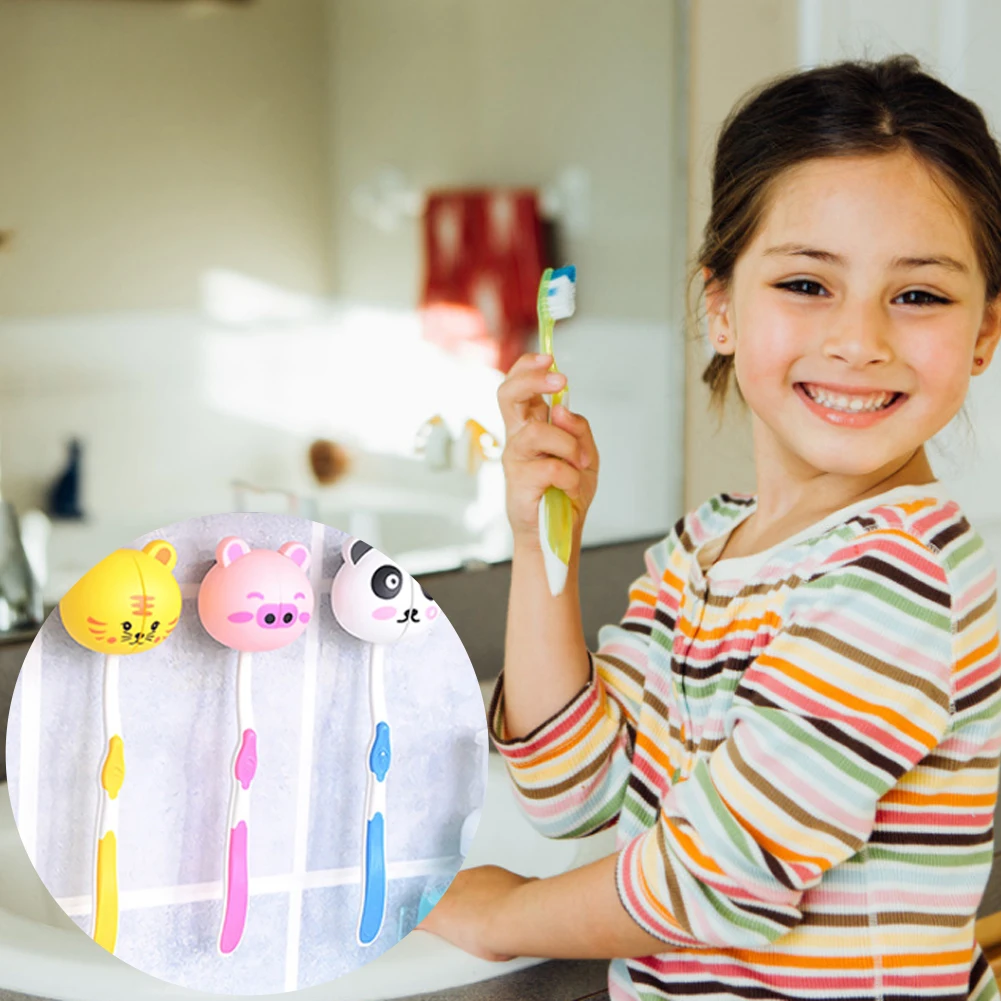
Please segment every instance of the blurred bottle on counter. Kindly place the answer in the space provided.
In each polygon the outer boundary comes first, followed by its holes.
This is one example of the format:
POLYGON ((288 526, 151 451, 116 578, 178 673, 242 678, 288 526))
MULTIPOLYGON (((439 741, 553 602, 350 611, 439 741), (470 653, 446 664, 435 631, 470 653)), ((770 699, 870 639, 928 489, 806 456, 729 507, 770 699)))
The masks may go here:
POLYGON ((41 625, 43 617, 42 587, 31 566, 22 543, 21 530, 15 509, 11 503, 0 500, 0 634, 12 632, 41 625))
POLYGON ((84 517, 80 502, 80 488, 82 453, 82 443, 77 439, 73 439, 69 445, 69 453, 66 466, 50 490, 48 512, 53 518, 65 520, 78 520, 84 517))
POLYGON ((445 470, 451 467, 451 452, 453 441, 445 422, 440 414, 435 414, 421 425, 417 433, 415 444, 415 453, 423 458, 428 468, 432 470, 445 470))

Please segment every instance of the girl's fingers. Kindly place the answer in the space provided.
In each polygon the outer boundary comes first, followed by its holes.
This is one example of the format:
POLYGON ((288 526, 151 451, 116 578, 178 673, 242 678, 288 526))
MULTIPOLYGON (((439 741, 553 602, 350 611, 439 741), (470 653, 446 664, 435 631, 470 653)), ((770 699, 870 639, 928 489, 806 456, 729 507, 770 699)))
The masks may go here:
POLYGON ((565 386, 566 380, 562 373, 551 373, 547 371, 552 360, 550 356, 523 356, 513 365, 508 376, 497 390, 497 398, 505 425, 510 433, 524 421, 546 409, 543 394, 557 391, 565 386), (538 359, 533 363, 528 363, 527 358, 538 359))
POLYGON ((577 499, 580 494, 581 475, 579 471, 565 462, 555 458, 539 458, 528 464, 528 475, 534 490, 540 497, 547 487, 554 486, 560 488, 572 499, 577 499))
POLYGON ((598 469, 598 453, 589 422, 583 416, 573 413, 562 405, 558 405, 553 408, 552 419, 553 425, 564 430, 569 434, 574 437, 580 450, 580 463, 583 468, 598 469))
POLYGON ((579 467, 582 462, 582 453, 581 444, 575 436, 563 428, 536 420, 532 420, 525 423, 508 441, 505 451, 509 453, 508 458, 517 461, 530 460, 542 455, 555 456, 579 467))
POLYGON ((540 368, 548 368, 552 363, 553 359, 551 355, 534 353, 526 353, 519 356, 508 371, 507 376, 517 375, 526 372, 530 372, 540 368))
POLYGON ((556 392, 565 386, 567 378, 561 373, 552 373, 543 368, 534 371, 521 373, 509 377, 498 387, 497 396, 502 412, 507 408, 512 408, 539 397, 556 392))

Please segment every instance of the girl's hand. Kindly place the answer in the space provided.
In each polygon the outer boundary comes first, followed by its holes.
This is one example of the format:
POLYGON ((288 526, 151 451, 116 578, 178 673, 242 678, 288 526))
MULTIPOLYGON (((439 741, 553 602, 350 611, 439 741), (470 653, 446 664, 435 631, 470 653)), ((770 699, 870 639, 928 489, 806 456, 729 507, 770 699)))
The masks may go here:
POLYGON ((558 406, 553 409, 552 425, 547 420, 548 410, 542 394, 556 392, 566 385, 563 373, 548 373, 553 356, 526 354, 517 360, 498 390, 498 400, 505 425, 506 443, 502 457, 507 487, 507 513, 516 542, 526 541, 538 547, 538 510, 540 498, 548 487, 557 486, 568 495, 577 513, 578 529, 582 524, 597 488, 598 454, 587 419, 558 406))
POLYGON ((512 892, 531 880, 496 866, 488 865, 459 871, 446 892, 417 928, 435 934, 470 954, 489 961, 505 961, 514 957, 496 952, 491 943, 491 925, 512 892))

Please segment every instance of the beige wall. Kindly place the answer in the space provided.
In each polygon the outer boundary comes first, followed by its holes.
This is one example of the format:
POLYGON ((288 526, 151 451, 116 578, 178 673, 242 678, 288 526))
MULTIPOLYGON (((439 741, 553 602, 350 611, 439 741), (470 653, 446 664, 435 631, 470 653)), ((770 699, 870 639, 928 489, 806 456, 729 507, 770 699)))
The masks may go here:
POLYGON ((297 291, 320 293, 329 287, 329 204, 327 171, 325 0, 259 0, 247 5, 122 2, 118 0, 0 0, 0 228, 16 231, 11 249, 0 253, 0 316, 195 306, 199 299, 199 279, 207 269, 226 268, 297 291))
MULTIPOLYGON (((694 261, 710 204, 710 168, 716 134, 730 108, 748 90, 766 79, 797 67, 798 3, 794 0, 755 0, 751 3, 732 0, 693 0, 690 20, 689 169, 689 259, 694 261)), ((709 391, 700 378, 708 359, 703 340, 689 337, 686 351, 685 510, 690 510, 720 490, 755 491, 755 479, 749 420, 734 392, 723 427, 717 434, 717 417, 709 409, 709 391)))
MULTIPOLYGON (((352 209, 352 192, 371 182, 384 164, 398 168, 418 193, 451 186, 547 186, 568 168, 579 168, 590 180, 586 223, 577 231, 563 224, 561 262, 578 266, 578 313, 557 327, 554 346, 560 367, 569 375, 572 406, 590 420, 601 456, 601 485, 585 526, 585 543, 636 537, 668 530, 681 513, 684 389, 684 343, 675 278, 684 249, 684 209, 676 203, 684 172, 677 61, 681 5, 663 0, 552 0, 542 5, 535 0, 331 0, 331 97, 335 283, 338 294, 367 303, 411 307, 418 301, 422 277, 421 223, 415 218, 401 220, 397 230, 383 231, 352 209)), ((485 425, 501 430, 493 390, 482 402, 485 425)))
POLYGON ((587 232, 563 234, 565 258, 578 266, 581 296, 590 315, 667 320, 672 304, 664 280, 670 265, 674 86, 672 59, 675 31, 674 5, 660 0, 630 0, 620 5, 598 0, 503 0, 425 0, 406 4, 396 0, 331 0, 331 36, 335 266, 338 292, 349 297, 413 306, 422 281, 420 231, 416 220, 405 221, 397 232, 384 233, 351 211, 350 196, 385 164, 395 165, 419 191, 452 186, 545 186, 569 166, 584 167, 591 181, 587 232))

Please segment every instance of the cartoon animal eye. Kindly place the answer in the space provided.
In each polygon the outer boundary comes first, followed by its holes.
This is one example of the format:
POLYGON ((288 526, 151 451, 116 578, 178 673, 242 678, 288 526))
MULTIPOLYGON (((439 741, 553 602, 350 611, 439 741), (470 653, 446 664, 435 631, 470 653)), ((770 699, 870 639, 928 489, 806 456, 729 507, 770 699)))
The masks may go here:
POLYGON ((159 627, 160 623, 159 621, 155 621, 151 623, 149 631, 151 633, 155 632, 158 627, 159 627))
POLYGON ((400 571, 395 566, 385 565, 376 570, 372 577, 371 586, 374 593, 381 599, 393 599, 400 593, 403 581, 400 571))
POLYGON ((286 624, 292 622, 294 616, 292 612, 288 612, 283 616, 283 620, 286 624))
POLYGON ((264 616, 265 622, 270 625, 275 622, 276 617, 273 613, 269 613, 264 616))
POLYGON ((132 624, 129 620, 122 623, 122 627, 125 632, 130 632, 132 628, 132 624))

